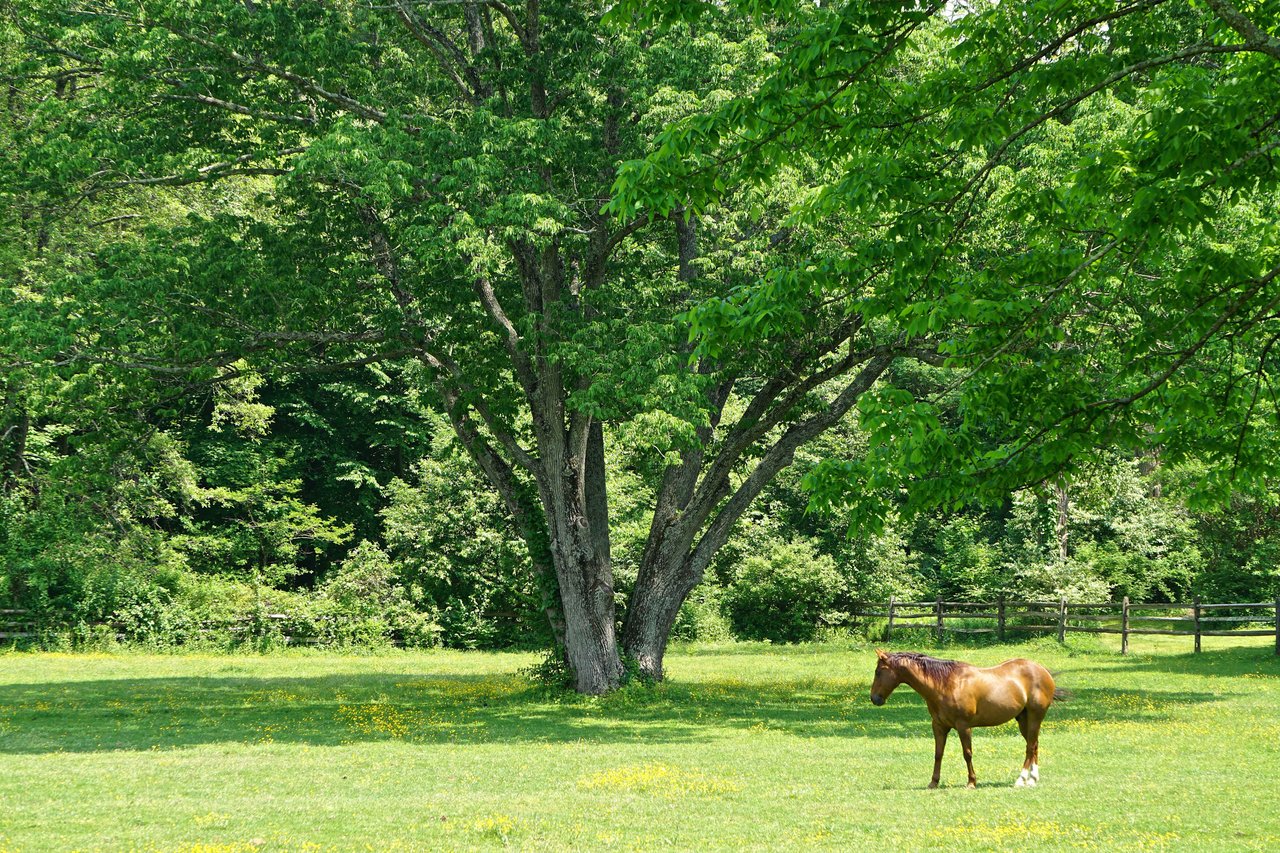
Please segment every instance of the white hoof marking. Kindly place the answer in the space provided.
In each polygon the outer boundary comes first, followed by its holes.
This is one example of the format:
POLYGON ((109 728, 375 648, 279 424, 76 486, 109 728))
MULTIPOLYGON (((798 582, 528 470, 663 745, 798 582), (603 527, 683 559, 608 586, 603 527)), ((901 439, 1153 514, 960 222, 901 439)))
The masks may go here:
POLYGON ((1031 785, 1037 783, 1039 779, 1039 773, 1038 764, 1033 763, 1030 770, 1029 778, 1031 785))

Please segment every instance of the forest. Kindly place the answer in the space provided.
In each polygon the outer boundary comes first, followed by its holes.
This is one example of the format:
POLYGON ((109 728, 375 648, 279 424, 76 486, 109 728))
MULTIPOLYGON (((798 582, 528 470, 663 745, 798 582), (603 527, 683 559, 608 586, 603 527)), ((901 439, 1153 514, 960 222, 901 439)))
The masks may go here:
POLYGON ((48 647, 91 645, 116 635, 158 646, 264 643, 281 631, 322 645, 550 649, 581 693, 607 692, 633 672, 660 679, 669 640, 732 638, 794 643, 844 628, 852 602, 907 597, 1267 601, 1280 594, 1280 406, 1273 381, 1280 319, 1280 3, 1167 0, 891 3, 507 0, 2 0, 0 11, 0 519, 0 608, 37 615, 48 647))

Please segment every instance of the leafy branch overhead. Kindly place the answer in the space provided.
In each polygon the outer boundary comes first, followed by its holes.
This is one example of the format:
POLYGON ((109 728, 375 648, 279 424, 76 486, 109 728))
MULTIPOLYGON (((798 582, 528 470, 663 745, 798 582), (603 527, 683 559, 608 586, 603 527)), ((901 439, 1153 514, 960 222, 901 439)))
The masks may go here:
MULTIPOLYGON (((869 458, 830 463, 810 479, 819 505, 843 504, 872 519, 906 477, 916 506, 949 504, 1046 478, 1096 443, 1159 446, 1169 461, 1203 455, 1214 460, 1214 472, 1201 481, 1202 495, 1220 500, 1231 486, 1262 485, 1275 471, 1273 353, 1280 291, 1280 236, 1275 152, 1280 146, 1279 6, 1151 1, 1134 3, 904 4, 742 4, 743 13, 794 28, 790 48, 754 92, 663 130, 649 155, 621 166, 611 210, 625 216, 678 203, 695 212, 726 203, 725 187, 770 181, 803 153, 829 164, 829 171, 790 210, 792 227, 836 227, 841 236, 796 268, 776 269, 728 297, 710 300, 692 315, 701 351, 788 333, 813 297, 843 302, 864 323, 897 326, 912 343, 934 342, 950 371, 929 394, 882 393, 860 407, 874 440, 869 458), (943 409, 958 403, 961 419, 947 423, 943 409)), ((703 4, 671 3, 656 12, 650 4, 633 4, 620 14, 668 15, 681 20, 713 13, 703 4)))

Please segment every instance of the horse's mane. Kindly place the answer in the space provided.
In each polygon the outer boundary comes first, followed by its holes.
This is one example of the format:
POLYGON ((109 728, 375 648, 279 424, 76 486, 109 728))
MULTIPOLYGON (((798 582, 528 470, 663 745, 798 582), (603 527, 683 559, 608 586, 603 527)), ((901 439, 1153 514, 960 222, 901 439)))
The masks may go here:
POLYGON ((960 668, 965 665, 959 661, 935 658, 916 652, 898 652, 890 655, 895 663, 909 662, 914 665, 919 673, 937 686, 942 687, 951 683, 960 668))

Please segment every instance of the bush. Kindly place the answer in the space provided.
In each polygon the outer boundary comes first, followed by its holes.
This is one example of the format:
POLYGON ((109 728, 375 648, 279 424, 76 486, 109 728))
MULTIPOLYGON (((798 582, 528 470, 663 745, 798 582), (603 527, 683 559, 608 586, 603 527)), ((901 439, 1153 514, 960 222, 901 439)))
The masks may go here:
POLYGON ((897 518, 891 515, 880 533, 861 536, 848 541, 840 568, 848 594, 854 601, 885 601, 891 596, 908 599, 921 596, 920 559, 918 551, 912 551, 907 533, 897 518))
POLYGON ((308 613, 301 614, 295 629, 305 635, 310 634, 316 641, 346 645, 381 645, 389 642, 418 647, 439 645, 441 628, 430 609, 415 601, 399 580, 397 570, 386 553, 369 541, 362 541, 321 588, 308 613))
POLYGON ((672 628, 671 639, 681 641, 713 641, 730 639, 732 635, 731 628, 724 615, 721 588, 709 583, 705 583, 696 587, 680 608, 672 628))
POLYGON ((381 513, 385 549, 405 587, 413 591, 413 602, 437 615, 443 644, 456 648, 498 648, 544 644, 550 640, 549 628, 538 604, 543 599, 530 567, 527 546, 519 539, 499 498, 478 477, 465 453, 448 441, 416 466, 414 484, 395 479, 383 490, 388 503, 381 513))
POLYGON ((820 555, 808 542, 777 543, 762 556, 747 556, 737 577, 725 592, 724 606, 736 635, 741 639, 798 642, 814 639, 822 614, 831 608, 841 591, 842 581, 830 556, 820 555))
POLYGON ((1003 592, 1007 579, 999 561, 999 548, 988 540, 988 534, 982 519, 967 515, 959 515, 945 520, 936 534, 939 589, 944 595, 954 595, 965 600, 990 600, 1003 592))
POLYGON ((1103 602, 1111 600, 1111 589, 1104 579, 1096 577, 1090 564, 1075 560, 1043 560, 1027 564, 1017 569, 1016 595, 1023 596, 1033 600, 1054 599, 1064 597, 1073 602, 1103 602))

